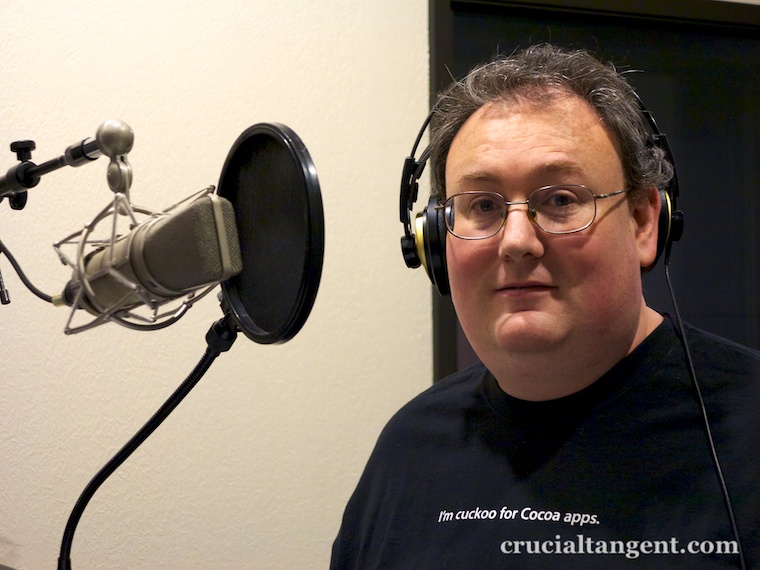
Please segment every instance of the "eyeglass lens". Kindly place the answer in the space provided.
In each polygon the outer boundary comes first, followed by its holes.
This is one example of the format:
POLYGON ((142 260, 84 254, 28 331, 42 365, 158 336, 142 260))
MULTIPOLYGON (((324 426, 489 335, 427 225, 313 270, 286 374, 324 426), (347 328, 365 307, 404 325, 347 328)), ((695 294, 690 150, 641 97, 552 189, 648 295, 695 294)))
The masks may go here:
MULTIPOLYGON (((586 228, 593 222, 596 210, 594 194, 588 188, 581 186, 546 186, 533 192, 527 201, 528 213, 540 228, 549 233, 572 233, 586 228)), ((509 206, 527 202, 508 202, 500 194, 484 192, 468 192, 452 196, 445 202, 445 218, 448 228, 454 235, 465 238, 484 238, 494 236, 504 224, 509 206)))

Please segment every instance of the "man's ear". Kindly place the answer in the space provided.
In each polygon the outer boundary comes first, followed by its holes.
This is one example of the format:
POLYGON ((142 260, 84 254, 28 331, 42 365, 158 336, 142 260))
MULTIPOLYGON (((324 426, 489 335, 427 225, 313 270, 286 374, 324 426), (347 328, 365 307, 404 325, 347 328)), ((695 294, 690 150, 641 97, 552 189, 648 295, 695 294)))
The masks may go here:
POLYGON ((632 216, 635 226, 635 235, 641 268, 649 267, 656 259, 658 235, 658 225, 662 204, 658 189, 653 186, 632 205, 632 216))

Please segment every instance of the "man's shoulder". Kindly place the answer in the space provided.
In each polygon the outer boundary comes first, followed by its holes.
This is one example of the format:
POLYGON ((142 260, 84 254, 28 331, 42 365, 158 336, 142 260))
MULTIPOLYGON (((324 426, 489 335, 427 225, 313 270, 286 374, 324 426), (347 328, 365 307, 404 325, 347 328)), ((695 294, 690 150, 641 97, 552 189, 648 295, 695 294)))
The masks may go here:
POLYGON ((468 415, 467 412, 483 405, 483 386, 485 379, 489 373, 483 364, 478 363, 444 378, 438 381, 404 405, 393 415, 385 427, 381 439, 407 437, 413 432, 443 428, 447 425, 453 427, 457 420, 468 415))
POLYGON ((726 372, 754 375, 760 382, 760 351, 737 343, 729 339, 695 327, 687 326, 686 331, 686 336, 694 356, 701 366, 720 370, 726 372))
POLYGON ((482 390, 482 386, 488 372, 483 363, 478 363, 440 379, 427 389, 414 398, 399 411, 406 412, 440 406, 447 406, 453 404, 459 407, 467 402, 467 397, 479 394, 482 390))
POLYGON ((685 376, 698 384, 710 413, 711 419, 716 425, 722 421, 743 426, 731 437, 736 441, 743 441, 750 433, 754 438, 759 434, 760 425, 755 420, 757 407, 760 403, 760 351, 737 343, 721 336, 687 325, 685 331, 690 353, 692 370, 685 376))

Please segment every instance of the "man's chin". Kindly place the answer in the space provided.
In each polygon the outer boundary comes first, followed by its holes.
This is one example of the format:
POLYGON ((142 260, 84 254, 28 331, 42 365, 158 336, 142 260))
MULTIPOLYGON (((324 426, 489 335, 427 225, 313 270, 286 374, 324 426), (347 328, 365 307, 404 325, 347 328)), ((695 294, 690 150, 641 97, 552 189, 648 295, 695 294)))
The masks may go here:
POLYGON ((560 343, 565 336, 565 327, 562 321, 544 313, 536 311, 524 311, 508 315, 497 324, 493 334, 498 347, 509 352, 520 353, 545 352, 560 343))

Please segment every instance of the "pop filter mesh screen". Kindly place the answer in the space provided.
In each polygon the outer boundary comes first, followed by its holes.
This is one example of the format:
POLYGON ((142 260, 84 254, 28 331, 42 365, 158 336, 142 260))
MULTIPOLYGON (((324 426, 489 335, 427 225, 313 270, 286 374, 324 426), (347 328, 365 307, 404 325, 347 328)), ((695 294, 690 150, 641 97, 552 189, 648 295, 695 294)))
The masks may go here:
POLYGON ((219 194, 232 202, 235 211, 243 265, 241 273, 224 283, 224 290, 243 331, 255 341, 265 343, 282 342, 293 336, 306 320, 315 296, 321 270, 323 235, 321 201, 315 175, 309 179, 310 159, 297 156, 282 139, 268 132, 258 132, 255 126, 242 135, 227 160, 220 183, 219 194))

